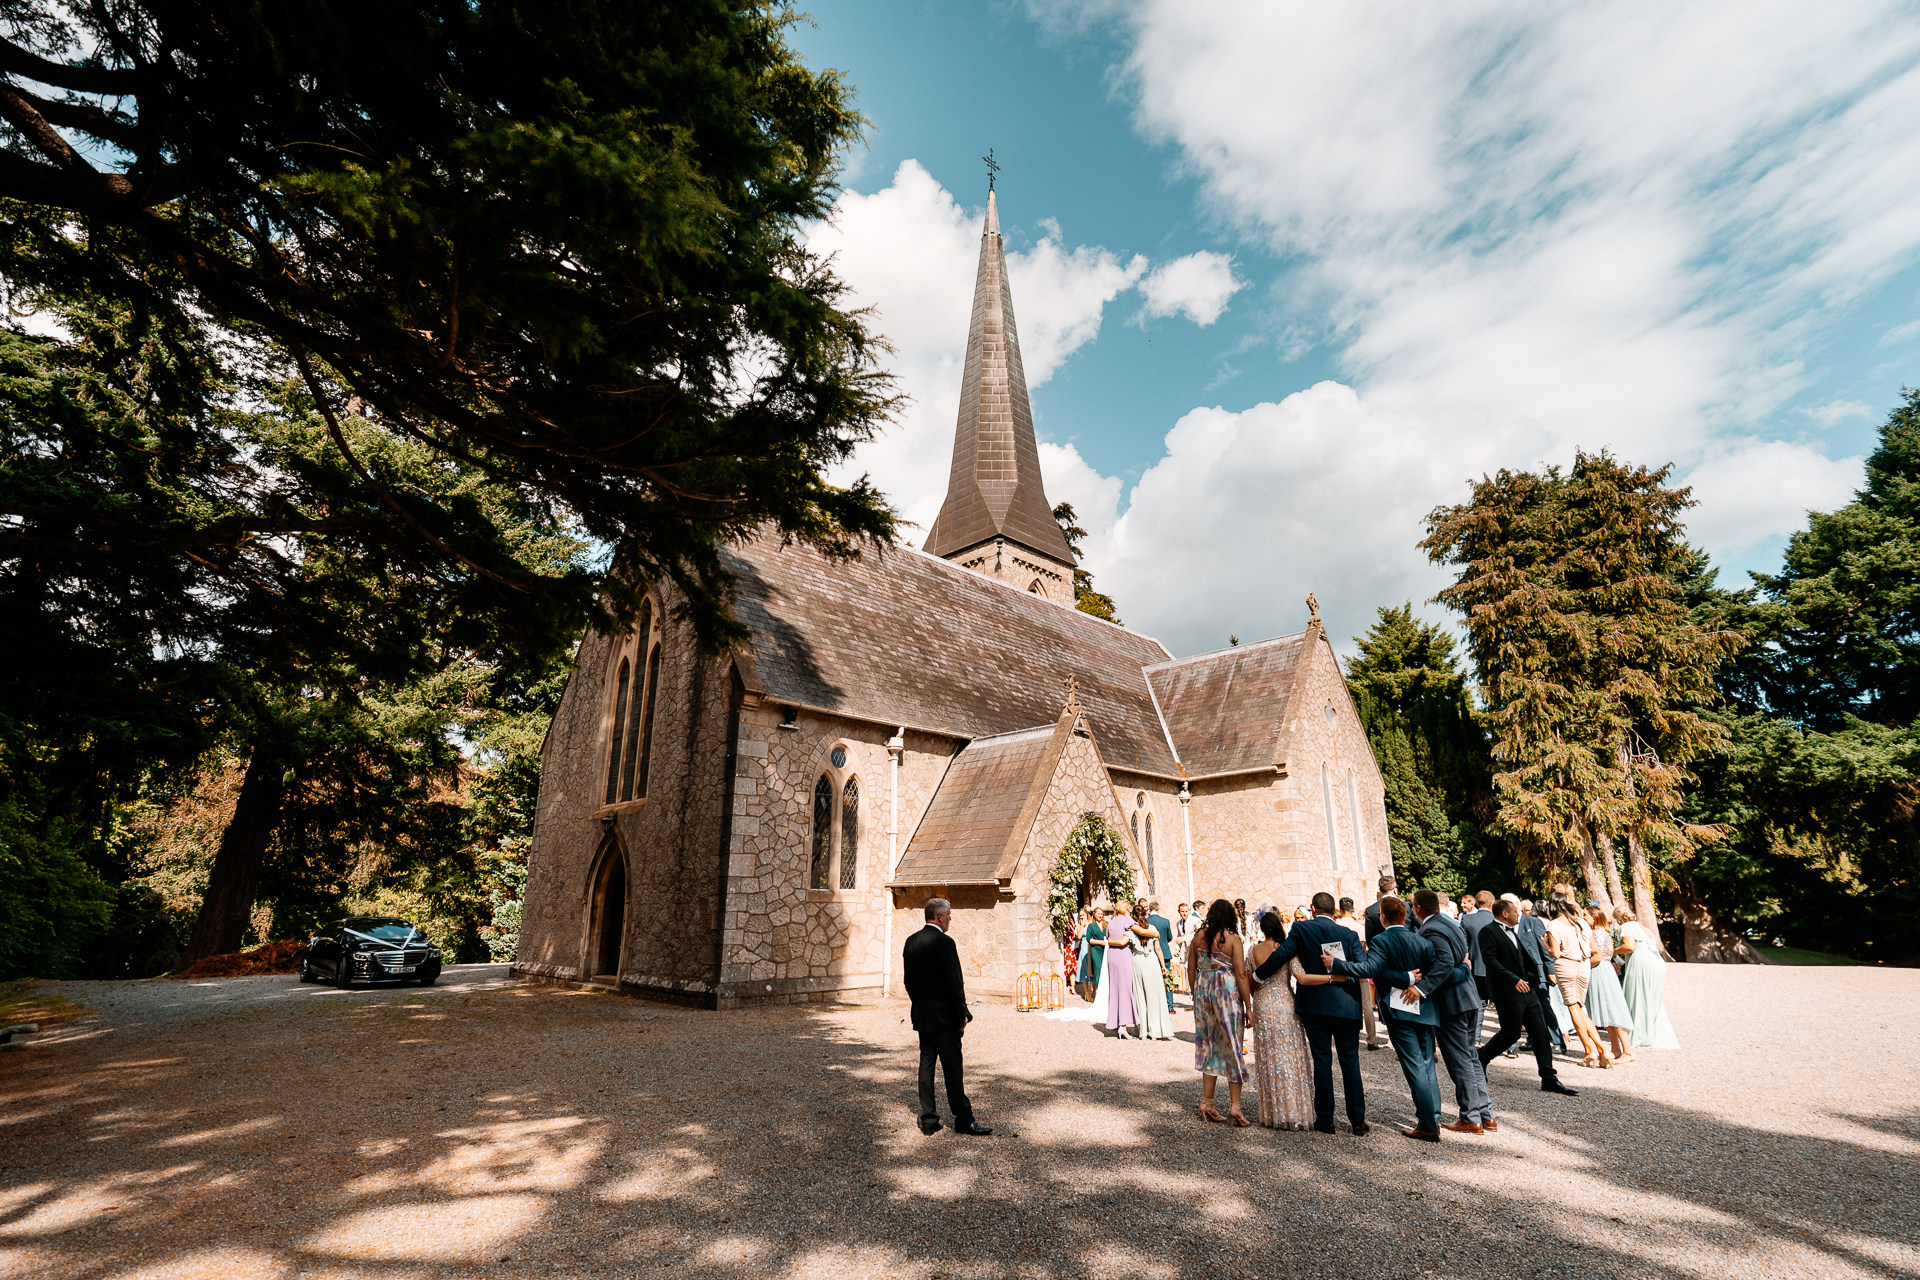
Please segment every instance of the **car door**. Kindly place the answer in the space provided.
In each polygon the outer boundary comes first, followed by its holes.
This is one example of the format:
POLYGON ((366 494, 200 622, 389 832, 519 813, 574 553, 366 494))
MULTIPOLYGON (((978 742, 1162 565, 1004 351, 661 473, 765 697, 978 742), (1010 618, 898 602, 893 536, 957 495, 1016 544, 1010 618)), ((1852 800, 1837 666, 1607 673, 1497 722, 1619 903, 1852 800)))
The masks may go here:
POLYGON ((339 926, 334 926, 318 938, 315 944, 317 951, 317 959, 316 966, 332 976, 338 977, 341 962, 342 950, 339 926))

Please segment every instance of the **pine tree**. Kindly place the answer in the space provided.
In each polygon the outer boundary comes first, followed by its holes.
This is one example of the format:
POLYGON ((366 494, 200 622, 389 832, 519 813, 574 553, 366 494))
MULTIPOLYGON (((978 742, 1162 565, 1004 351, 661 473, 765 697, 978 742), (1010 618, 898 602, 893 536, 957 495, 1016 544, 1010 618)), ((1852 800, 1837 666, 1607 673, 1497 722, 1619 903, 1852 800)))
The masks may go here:
POLYGON ((1082 557, 1081 542, 1087 535, 1085 530, 1077 526, 1075 512, 1071 504, 1061 503, 1054 508, 1052 514, 1059 525, 1075 558, 1074 581, 1076 609, 1119 625, 1125 625, 1116 614, 1114 602, 1110 596, 1093 590, 1093 574, 1077 566, 1082 557))
POLYGON ((1670 468, 1652 470, 1581 452, 1570 471, 1550 466, 1541 474, 1504 471, 1475 483, 1470 503, 1431 512, 1422 546, 1436 563, 1462 566, 1456 581, 1435 598, 1462 613, 1494 744, 1497 825, 1550 865, 1577 861, 1590 896, 1608 906, 1623 901, 1611 840, 1627 839, 1635 913, 1649 930, 1657 928, 1647 845, 1678 861, 1726 831, 1677 819, 1692 763, 1724 743, 1726 730, 1697 709, 1715 700, 1714 670, 1744 642, 1740 634, 1692 619, 1675 579, 1694 561, 1678 517, 1692 503, 1687 491, 1664 486, 1670 468))

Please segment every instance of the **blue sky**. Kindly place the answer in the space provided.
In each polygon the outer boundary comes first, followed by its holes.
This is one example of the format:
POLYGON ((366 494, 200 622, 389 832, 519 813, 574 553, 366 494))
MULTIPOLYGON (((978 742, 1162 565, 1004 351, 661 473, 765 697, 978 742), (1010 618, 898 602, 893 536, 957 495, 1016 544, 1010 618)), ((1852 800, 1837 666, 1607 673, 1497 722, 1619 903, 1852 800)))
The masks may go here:
POLYGON ((1107 0, 1081 5, 827 3, 792 38, 810 64, 844 71, 872 123, 868 148, 851 156, 840 214, 815 236, 896 343, 895 368, 915 404, 859 461, 924 527, 943 488, 988 147, 993 149, 1050 496, 1074 501, 1091 531, 1089 565, 1132 624, 1185 653, 1300 628, 1308 589, 1325 603, 1336 638, 1362 631, 1377 605, 1427 597, 1445 579, 1417 550, 1420 517, 1486 469, 1568 461, 1577 446, 1673 467, 1701 498, 1690 528, 1730 577, 1775 566, 1787 532, 1849 497, 1878 424, 1920 364, 1920 21, 1900 5, 1828 5, 1816 29, 1793 4, 1666 3, 1549 10, 1504 3, 1338 9, 1306 5, 1107 0))

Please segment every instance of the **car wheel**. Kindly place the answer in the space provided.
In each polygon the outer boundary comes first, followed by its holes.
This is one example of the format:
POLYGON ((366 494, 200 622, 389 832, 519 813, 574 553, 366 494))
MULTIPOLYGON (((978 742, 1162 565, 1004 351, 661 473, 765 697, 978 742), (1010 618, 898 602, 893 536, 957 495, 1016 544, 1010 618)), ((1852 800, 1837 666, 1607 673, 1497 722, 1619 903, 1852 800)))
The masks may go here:
POLYGON ((318 976, 314 972, 309 961, 303 957, 299 972, 299 982, 309 984, 317 982, 318 976))
POLYGON ((351 974, 351 961, 343 956, 337 963, 337 969, 335 977, 335 985, 342 990, 350 990, 353 986, 353 980, 351 974))
POLYGON ((436 973, 431 975, 418 978, 418 985, 423 987, 432 986, 436 983, 439 975, 440 974, 436 973))

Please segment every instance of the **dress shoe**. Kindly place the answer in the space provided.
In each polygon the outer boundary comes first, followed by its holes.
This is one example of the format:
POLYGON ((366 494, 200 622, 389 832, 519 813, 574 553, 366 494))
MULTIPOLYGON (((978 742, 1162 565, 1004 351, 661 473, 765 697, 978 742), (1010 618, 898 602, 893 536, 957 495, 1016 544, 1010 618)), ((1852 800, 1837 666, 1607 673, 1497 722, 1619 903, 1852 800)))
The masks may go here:
POLYGON ((919 1122, 920 1131, 927 1136, 931 1136, 941 1131, 942 1126, 938 1120, 931 1121, 923 1120, 919 1122))
POLYGON ((1424 1142, 1438 1143, 1440 1139, 1438 1132, 1409 1128, 1404 1128, 1400 1130, 1403 1137, 1424 1142))
POLYGON ((1376 1051, 1384 1047, 1379 1044, 1369 1042, 1366 1047, 1369 1051, 1376 1051))
POLYGON ((1463 1134, 1480 1135, 1484 1133, 1484 1128, 1480 1123, 1464 1120, 1441 1125, 1441 1129, 1463 1134))
POLYGON ((1335 1125, 1331 1123, 1322 1124, 1317 1122, 1312 1126, 1315 1131, 1327 1134, 1333 1134, 1337 1132, 1335 1125))
POLYGON ((1543 1082, 1541 1087, 1542 1091, 1570 1096, 1577 1096, 1579 1091, 1568 1087, 1562 1084, 1557 1080, 1543 1082))
POLYGON ((991 1128, 980 1124, 975 1120, 971 1120, 963 1124, 955 1124, 955 1133, 971 1136, 991 1136, 993 1132, 991 1128))
POLYGON ((1487 1119, 1480 1122, 1481 1126, 1485 1132, 1490 1133, 1498 1132, 1500 1127, 1497 1121, 1491 1119, 1487 1119))
POLYGON ((1352 1134, 1357 1137, 1365 1137, 1371 1130, 1371 1126, 1363 1121, 1352 1125, 1351 1130, 1352 1134))
POLYGON ((1509 1059, 1517 1059, 1519 1052, 1518 1046, 1512 1046, 1505 1050, 1502 1056, 1509 1059))

